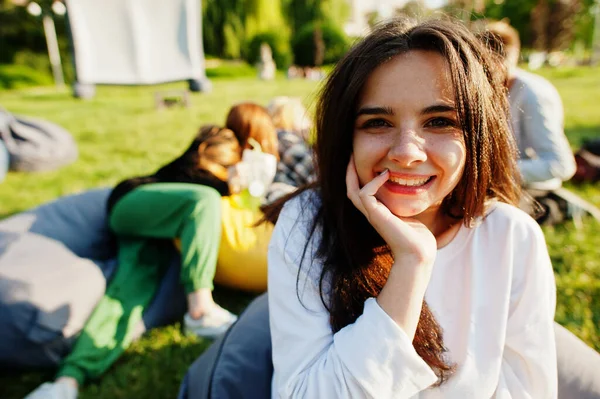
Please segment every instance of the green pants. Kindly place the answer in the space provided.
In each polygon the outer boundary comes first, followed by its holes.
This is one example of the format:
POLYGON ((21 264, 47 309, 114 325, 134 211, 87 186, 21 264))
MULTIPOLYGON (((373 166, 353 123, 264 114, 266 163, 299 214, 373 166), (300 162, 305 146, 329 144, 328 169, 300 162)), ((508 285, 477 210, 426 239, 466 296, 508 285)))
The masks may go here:
POLYGON ((98 377, 111 366, 131 343, 135 327, 141 320, 144 311, 154 297, 164 272, 175 252, 173 238, 181 239, 181 282, 188 293, 204 287, 212 290, 221 234, 221 195, 211 187, 182 183, 160 183, 142 186, 125 195, 114 207, 110 216, 110 227, 118 238, 118 265, 114 278, 110 281, 105 294, 86 323, 70 355, 64 359, 58 375, 74 377, 81 385, 86 379, 98 377))

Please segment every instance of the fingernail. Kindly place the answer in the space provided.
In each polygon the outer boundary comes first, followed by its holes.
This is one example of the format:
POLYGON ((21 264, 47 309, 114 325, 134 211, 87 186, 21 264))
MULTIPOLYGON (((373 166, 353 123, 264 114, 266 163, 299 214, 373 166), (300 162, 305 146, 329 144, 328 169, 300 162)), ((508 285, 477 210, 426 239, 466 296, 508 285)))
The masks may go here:
POLYGON ((380 174, 380 176, 385 174, 385 173, 389 171, 388 169, 384 169, 380 174))

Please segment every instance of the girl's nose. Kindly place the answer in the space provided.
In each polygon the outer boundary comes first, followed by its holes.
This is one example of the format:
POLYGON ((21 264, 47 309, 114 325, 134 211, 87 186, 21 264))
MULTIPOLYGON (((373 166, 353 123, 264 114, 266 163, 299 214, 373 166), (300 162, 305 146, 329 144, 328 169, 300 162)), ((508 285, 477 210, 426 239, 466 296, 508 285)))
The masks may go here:
POLYGON ((411 129, 404 129, 399 131, 392 143, 389 150, 388 157, 393 161, 403 167, 410 167, 425 161, 427 157, 424 147, 423 139, 419 136, 417 132, 411 129))

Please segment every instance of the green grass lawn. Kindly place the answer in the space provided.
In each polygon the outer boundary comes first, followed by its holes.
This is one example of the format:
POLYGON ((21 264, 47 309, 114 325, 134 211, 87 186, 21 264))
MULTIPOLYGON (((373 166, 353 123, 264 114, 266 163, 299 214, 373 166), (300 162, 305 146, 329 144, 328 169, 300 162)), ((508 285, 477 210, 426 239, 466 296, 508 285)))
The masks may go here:
MULTIPOLYGON (((275 95, 300 96, 309 107, 313 105, 318 84, 314 82, 278 80, 271 82, 260 82, 253 77, 239 78, 224 77, 213 79, 214 91, 208 94, 193 94, 191 108, 175 108, 158 111, 154 109, 154 93, 161 90, 186 87, 183 83, 152 87, 99 87, 95 98, 88 101, 75 100, 66 90, 58 92, 50 87, 0 92, 0 104, 14 113, 44 118, 56 122, 72 132, 79 146, 80 156, 75 163, 55 172, 32 174, 11 173, 0 187, 0 217, 4 217, 63 195, 95 187, 111 186, 125 177, 153 172, 156 168, 183 151, 202 123, 223 123, 228 108, 234 103, 248 100, 264 104, 275 95)), ((210 342, 182 335, 178 324, 153 331, 134 344, 100 381, 86 385, 81 393, 80 398, 174 398, 187 368, 210 342)), ((556 273, 558 292, 557 320, 599 351, 600 343, 600 224, 588 223, 579 231, 569 223, 561 227, 545 229, 547 239, 556 273)), ((581 69, 543 70, 544 75, 553 81, 563 96, 566 112, 566 131, 575 149, 585 137, 600 136, 600 114, 597 110, 600 103, 600 69, 581 69)), ((20 398, 43 381, 52 377, 52 371, 3 374, 0 378, 0 399, 20 398)), ((248 304, 253 296, 217 288, 216 299, 226 307, 238 312, 248 304)), ((600 206, 600 186, 570 187, 590 201, 600 206)))

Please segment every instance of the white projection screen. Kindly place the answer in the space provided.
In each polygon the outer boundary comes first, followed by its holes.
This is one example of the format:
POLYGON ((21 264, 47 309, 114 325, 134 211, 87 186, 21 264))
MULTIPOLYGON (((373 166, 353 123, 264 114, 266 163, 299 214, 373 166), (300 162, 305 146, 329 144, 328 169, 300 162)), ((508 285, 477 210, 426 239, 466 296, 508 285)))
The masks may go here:
POLYGON ((84 84, 121 84, 132 85, 153 84, 173 81, 195 79, 205 79, 204 58, 201 31, 201 11, 200 0, 67 0, 67 7, 73 44, 77 81, 84 84))

